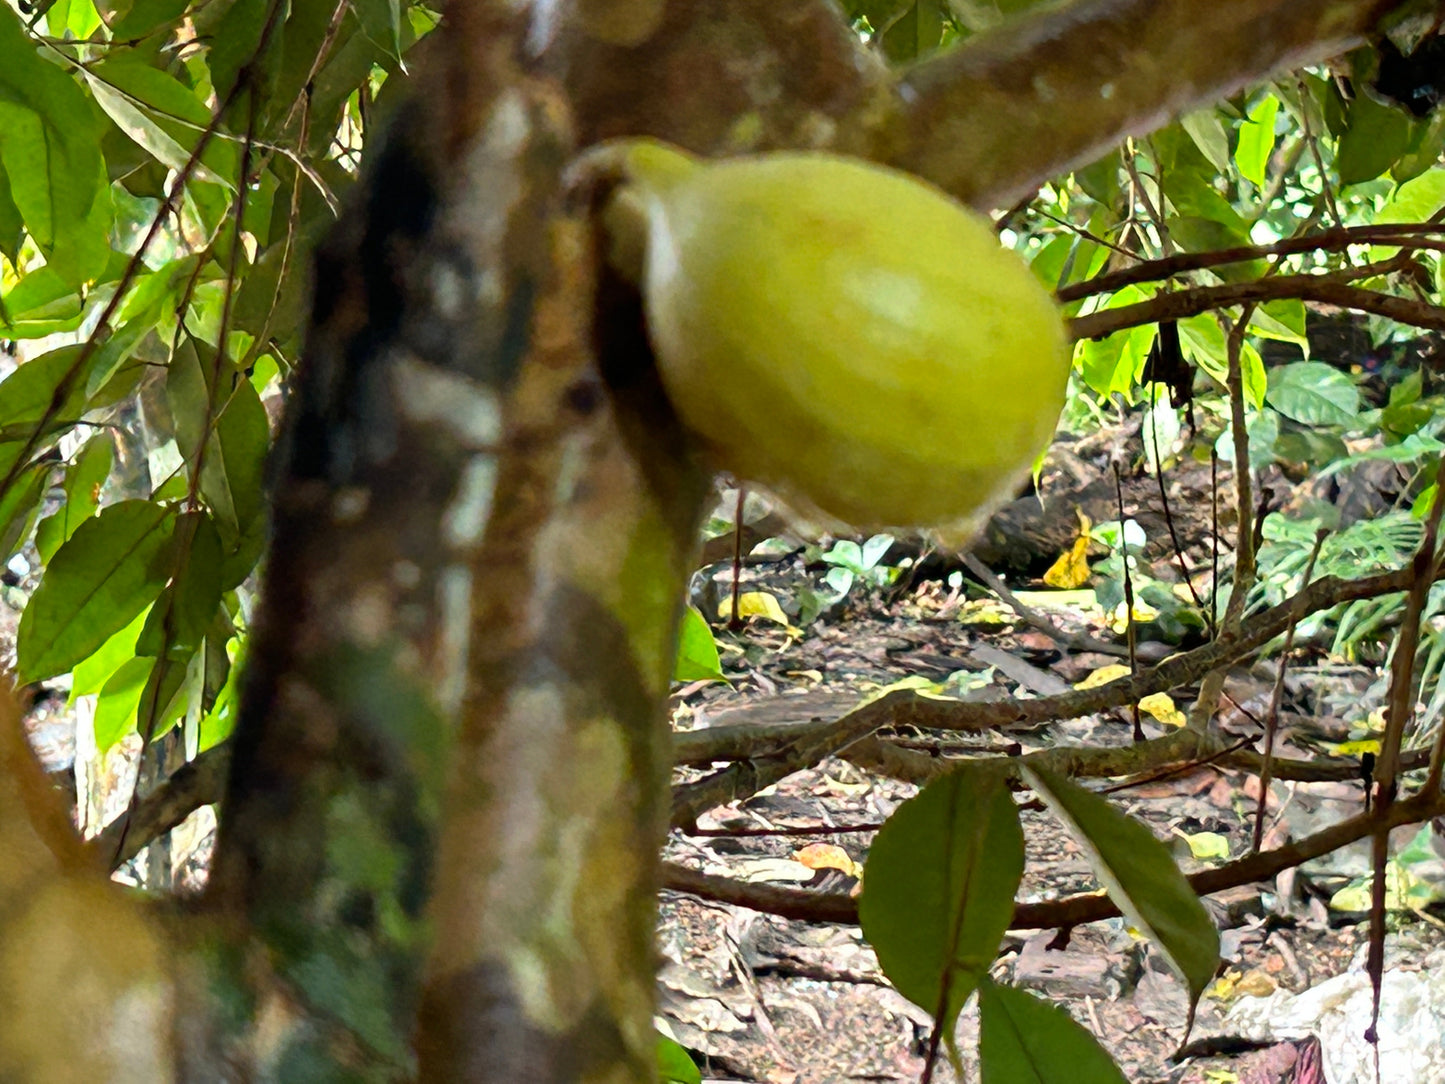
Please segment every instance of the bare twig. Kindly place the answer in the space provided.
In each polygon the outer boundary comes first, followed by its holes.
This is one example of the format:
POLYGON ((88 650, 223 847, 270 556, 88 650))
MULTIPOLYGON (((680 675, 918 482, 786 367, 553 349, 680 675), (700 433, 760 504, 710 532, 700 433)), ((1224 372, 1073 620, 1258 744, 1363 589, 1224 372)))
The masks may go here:
POLYGON ((1234 474, 1236 490, 1236 551, 1234 575, 1230 598, 1223 620, 1224 635, 1231 635, 1242 616, 1247 594, 1253 583, 1255 564, 1252 522, 1253 516, 1252 471, 1246 418, 1241 356, 1244 337, 1253 308, 1249 304, 1230 330, 1227 341, 1228 371, 1227 377, 1230 402, 1234 457, 1234 474))
POLYGON ((1048 636, 1061 646, 1068 649, 1114 655, 1126 655, 1126 649, 1117 644, 1105 642, 1086 634, 1065 632, 1016 596, 1001 579, 973 554, 965 553, 962 558, 965 567, 1017 614, 1027 624, 1048 636))
MULTIPOLYGON (((1134 614, 1135 608, 1134 595, 1128 550, 1121 475, 1117 462, 1113 464, 1119 524, 1119 547, 1124 599, 1129 671, 1132 678, 1137 676, 1137 631, 1134 614)), ((1133 734, 1133 739, 1136 743, 1144 740, 1138 700, 1131 703, 1133 734)))
MULTIPOLYGON (((663 888, 801 921, 857 924, 857 901, 841 893, 822 893, 757 883, 744 883, 690 869, 674 863, 663 863, 663 888)), ((1187 876, 1191 886, 1201 896, 1266 879, 1370 835, 1377 824, 1373 816, 1361 814, 1339 822, 1308 837, 1271 850, 1255 853, 1224 865, 1187 876)), ((1066 928, 1118 916, 1120 911, 1108 897, 1088 893, 1051 901, 1016 905, 1009 926, 1014 930, 1066 928)), ((1445 812, 1445 796, 1420 794, 1395 804, 1385 821, 1388 828, 1418 823, 1445 812)))
MULTIPOLYGON (((1415 666, 1421 620, 1430 590, 1440 566, 1437 543, 1440 522, 1445 503, 1445 460, 1442 456, 1435 478, 1436 492, 1412 566, 1413 575, 1394 649, 1386 724, 1375 769, 1376 790, 1375 801, 1376 828, 1372 838, 1372 879, 1369 940, 1366 967, 1372 985, 1372 1016, 1365 1038, 1374 1045, 1381 1001, 1386 911, 1386 867, 1389 845, 1389 817, 1399 789, 1400 754, 1405 728, 1414 715, 1415 687, 1415 666)), ((1427 798, 1440 798, 1438 790, 1424 792, 1427 798)))
POLYGON ((1100 338, 1127 328, 1173 319, 1184 319, 1200 313, 1237 305, 1289 298, 1322 303, 1384 316, 1402 324, 1445 331, 1445 307, 1366 289, 1319 275, 1302 274, 1277 276, 1248 282, 1201 287, 1161 294, 1146 300, 1077 317, 1070 321, 1070 334, 1076 339, 1100 338))
MULTIPOLYGON (((1293 616, 1287 628, 1279 659, 1279 665, 1265 721, 1264 745, 1259 776, 1259 795, 1253 829, 1252 850, 1257 853, 1261 846, 1273 766, 1275 737, 1290 653, 1292 649, 1298 618, 1293 616)), ((1316 534, 1301 582, 1305 586, 1310 582, 1317 559, 1328 532, 1322 528, 1316 534)))
POLYGON ((1352 245, 1403 245, 1445 252, 1445 237, 1434 236, 1445 232, 1445 225, 1434 223, 1408 223, 1334 228, 1290 238, 1264 245, 1241 246, 1204 252, 1179 253, 1101 274, 1088 280, 1058 289, 1056 296, 1062 304, 1101 294, 1116 292, 1125 286, 1166 279, 1180 274, 1277 256, 1285 256, 1320 251, 1341 251, 1352 245))
MULTIPOLYGON (((1163 514, 1173 550, 1185 585, 1196 608, 1203 614, 1204 606, 1193 582, 1171 510, 1158 438, 1158 425, 1151 423, 1150 428, 1156 480, 1163 514)), ((1153 389, 1153 409, 1157 410, 1159 395, 1159 386, 1156 382, 1153 389)))

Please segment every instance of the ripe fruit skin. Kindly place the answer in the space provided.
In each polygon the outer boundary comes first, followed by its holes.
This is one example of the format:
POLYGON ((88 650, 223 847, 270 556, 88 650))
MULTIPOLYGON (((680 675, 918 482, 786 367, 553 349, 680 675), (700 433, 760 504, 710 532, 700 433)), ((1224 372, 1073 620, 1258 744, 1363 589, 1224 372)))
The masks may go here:
POLYGON ((783 152, 703 162, 654 141, 625 144, 621 198, 641 213, 645 234, 643 304, 663 383, 680 418, 710 444, 720 465, 738 476, 762 482, 806 512, 815 511, 860 529, 888 527, 961 527, 981 519, 1011 488, 1051 437, 1062 405, 1070 362, 1062 318, 1051 297, 1016 255, 1000 247, 988 220, 908 174, 839 155, 783 152))

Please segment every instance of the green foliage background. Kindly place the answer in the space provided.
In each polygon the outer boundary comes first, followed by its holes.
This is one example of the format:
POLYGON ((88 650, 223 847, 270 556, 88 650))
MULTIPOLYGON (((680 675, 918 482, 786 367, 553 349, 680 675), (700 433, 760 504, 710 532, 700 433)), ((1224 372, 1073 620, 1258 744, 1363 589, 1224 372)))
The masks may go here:
MULTIPOLYGON (((72 696, 97 694, 96 742, 104 750, 136 730, 149 740, 178 727, 188 756, 224 741, 235 722, 236 680, 267 523, 263 471, 282 385, 301 351, 310 248, 334 220, 374 128, 404 77, 406 52, 439 21, 435 9, 401 0, 57 0, 40 7, 0 5, 0 333, 24 353, 0 386, 0 561, 26 552, 44 567, 17 632, 17 672, 25 683, 69 677, 72 696)), ((1437 220, 1445 206, 1445 111, 1419 117, 1371 90, 1377 56, 1362 49, 1344 70, 1298 72, 1186 117, 1054 182, 1000 220, 1000 232, 1077 317, 1106 313, 1171 293, 1302 274, 1349 285, 1365 294, 1438 304, 1445 279, 1437 220), (1244 249, 1234 257, 1101 289, 1090 281, 1152 260, 1244 249), (1420 224, 1394 243, 1288 245, 1314 233, 1420 224)), ((1184 358, 1193 371, 1197 432, 1145 376, 1156 321, 1079 342, 1066 428, 1079 432, 1137 407, 1146 413, 1138 460, 1157 471, 1185 457, 1230 459, 1227 328, 1243 320, 1242 372, 1252 467, 1329 474, 1377 458, 1406 468, 1399 507, 1388 516, 1345 526, 1322 552, 1317 572, 1349 575, 1402 564, 1415 545, 1445 427, 1445 404, 1421 373, 1397 362, 1412 331, 1372 315, 1368 330, 1394 384, 1385 402, 1368 402, 1359 375, 1310 356, 1305 301, 1282 292, 1250 307, 1197 312, 1177 322, 1184 358), (1293 361, 1266 365, 1271 342, 1289 345, 1293 361)), ((911 985, 951 1015, 975 987, 997 1008, 984 1025, 984 1063, 1008 1064, 1038 1008, 985 979, 1003 927, 949 910, 939 901, 937 958, 910 944, 901 958, 927 973, 911 985)), ((908 64, 1032 5, 1024 0, 849 0, 843 5, 861 35, 891 63, 908 64)), ((1338 528, 1325 506, 1267 520, 1252 606, 1276 602, 1298 588, 1317 527, 1338 528)), ((1118 856, 1138 850, 1135 833, 1057 783, 1052 797, 1073 809, 1103 868, 1134 873, 1118 856)), ((1337 650, 1355 650, 1385 625, 1396 598, 1335 613, 1337 650)), ((717 677, 719 663, 704 622, 692 613, 683 631, 683 676, 717 677)), ((1182 883, 1163 849, 1127 894, 1141 915, 1158 917, 1148 894, 1182 883)), ((1432 622, 1422 640, 1424 691, 1439 714, 1445 638, 1432 622)), ((863 906, 886 945, 891 927, 913 934, 916 913, 889 914, 887 872, 863 906)), ((873 575, 881 553, 832 551, 838 594, 873 575)), ((897 822, 878 844, 905 869, 929 865, 897 822)), ((958 869, 1000 866, 959 828, 958 869)), ((1004 877, 979 913, 1007 915, 1015 886, 1004 877)), ((952 826, 942 787, 911 808, 952 826)), ((1185 960, 1194 996, 1208 977, 1210 960, 1185 960)), ((894 884, 894 895, 916 908, 917 895, 894 884)))
POLYGON ((46 570, 18 629, 17 668, 22 682, 44 681, 73 671, 72 694, 98 693, 97 740, 102 750, 135 729, 153 737, 182 725, 190 754, 224 739, 234 719, 231 669, 241 646, 265 533, 264 470, 280 388, 301 347, 311 246, 333 221, 355 173, 384 88, 401 82, 403 54, 439 19, 433 10, 401 0, 138 0, 113 4, 62 0, 37 9, 0 5, 0 334, 18 344, 24 362, 0 385, 0 545, 7 560, 31 541, 46 570))

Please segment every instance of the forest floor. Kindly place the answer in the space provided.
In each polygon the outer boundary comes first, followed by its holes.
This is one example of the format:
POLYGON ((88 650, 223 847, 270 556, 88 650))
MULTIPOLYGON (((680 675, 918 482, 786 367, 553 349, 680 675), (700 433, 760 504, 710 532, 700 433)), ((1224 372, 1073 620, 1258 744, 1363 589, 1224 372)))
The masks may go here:
MULTIPOLYGON (((1026 499, 997 516, 975 552, 1028 603, 1027 620, 987 586, 915 542, 899 541, 836 602, 818 549, 785 546, 741 562, 738 588, 772 596, 780 611, 727 626, 733 563, 722 558, 696 576, 691 597, 711 618, 728 681, 682 684, 672 698, 672 724, 679 731, 734 724, 770 725, 832 719, 898 682, 939 683, 964 698, 1025 698, 1059 693, 1126 659, 1125 639, 1090 598, 1104 595, 1097 573, 1054 605, 1040 589, 1039 568, 1069 548, 1082 512, 1096 523, 1118 517, 1114 479, 1101 483, 1097 460, 1113 438, 1105 433, 1093 446, 1056 446, 1045 486, 1056 495, 1042 518, 1026 499), (809 598, 828 601, 810 621, 798 613, 809 598)), ((1363 977, 1364 915, 1336 893, 1362 884, 1369 867, 1367 847, 1357 844, 1275 877, 1206 898, 1221 933, 1225 970, 1203 999, 1183 1058, 1188 996, 1159 953, 1118 919, 1078 927, 1059 945, 1056 930, 1010 930, 993 975, 1057 1001, 1099 1038, 1134 1084, 1324 1084, 1311 1035, 1338 1044, 1359 1040, 1368 1019, 1341 1016, 1344 997, 1328 998, 1315 1019, 1290 997, 1346 975, 1355 994, 1363 977)), ((797 921, 666 891, 661 898, 659 1024, 701 1061, 704 1080, 818 1084, 923 1080, 932 1019, 889 987, 857 926, 797 921)), ((826 893, 849 893, 859 883, 849 870, 865 860, 876 829, 916 788, 831 758, 745 799, 703 813, 693 833, 672 832, 665 856, 702 872, 826 893)), ((1259 780, 1241 772, 1202 766, 1122 790, 1120 807, 1147 823, 1189 872, 1248 853, 1259 780)), ((1370 716, 1383 704, 1383 651, 1356 659, 1333 656, 1318 636, 1301 640, 1287 670, 1278 736, 1281 755, 1301 757, 1370 735, 1370 716)), ((1445 849, 1427 827, 1397 832, 1395 850, 1414 854, 1397 872, 1412 885, 1411 905, 1393 914, 1386 966, 1407 977, 1445 963, 1445 926, 1433 913, 1445 891, 1445 849)), ((1062 745, 1129 746, 1134 724, 1126 711, 983 734, 894 733, 890 737, 940 757, 1011 755, 1062 745)), ((1018 901, 1035 902, 1098 888, 1081 847, 1047 812, 1023 809, 1028 861, 1018 901)), ((1363 785, 1349 781, 1272 785, 1264 846, 1301 838, 1361 810, 1363 785)), ((1171 516, 1193 583, 1212 571, 1215 515, 1209 466, 1193 465, 1168 477, 1171 516)), ((148 858, 149 873, 132 864, 121 875, 153 887, 192 891, 203 881, 215 817, 206 809, 148 858)), ((1338 474, 1325 494, 1267 475, 1276 508, 1323 499, 1357 520, 1400 505, 1390 476, 1338 474)), ((1149 539, 1138 568, 1156 583, 1183 585, 1154 478, 1142 474, 1123 481, 1125 516, 1140 523, 1149 539)), ((1231 669, 1217 723, 1240 737, 1257 733, 1277 679, 1276 660, 1231 669)), ((140 743, 134 735, 90 770, 87 822, 101 825, 125 809, 140 743)), ((44 691, 29 720, 32 740, 59 779, 75 759, 75 717, 60 692, 44 691)), ((1139 627, 1139 666, 1200 641, 1202 633, 1158 622, 1139 627)), ((1443 1009, 1429 1032, 1383 1018, 1385 1041, 1438 1046, 1443 1009)), ((970 1007, 956 1032, 966 1080, 976 1079, 977 1016, 970 1007)), ((0 641, 11 635, 26 591, 0 591, 0 641)), ((1154 738, 1170 728, 1146 713, 1143 732, 1154 738)), ((1187 712, 1196 688, 1174 690, 1175 705, 1187 712)), ((708 548, 715 556, 733 549, 726 535, 708 548)), ((678 782, 694 780, 703 770, 679 769, 678 782)), ((941 1063, 932 1081, 958 1079, 941 1063)))
MULTIPOLYGON (((1336 893, 1363 884, 1369 869, 1368 846, 1362 842, 1272 878, 1206 898, 1221 933, 1225 970, 1203 999, 1183 1058, 1188 995, 1161 955, 1118 919, 1077 927, 1059 948, 1055 930, 1010 930, 993 976, 1053 998, 1100 1038, 1131 1082, 1185 1084, 1325 1084, 1315 1044, 1320 1036, 1363 1035, 1369 1016, 1325 1020, 1268 1024, 1287 1013, 1294 995, 1348 973, 1352 991, 1363 977, 1364 906, 1336 893)), ((734 630, 714 621, 729 684, 698 682, 677 690, 672 717, 676 729, 832 719, 897 682, 948 682, 974 697, 1033 697, 1065 691, 1121 657, 1074 649, 1079 634, 1120 646, 1102 611, 1071 605, 1043 612, 1059 634, 1022 619, 981 586, 906 574, 891 586, 855 584, 844 599, 801 628, 756 616, 734 630)), ((663 893, 661 927, 663 1021, 675 1038, 701 1058, 704 1079, 796 1083, 922 1080, 932 1020, 889 987, 858 927, 795 921, 681 894, 663 893)), ((704 872, 825 892, 849 892, 858 882, 840 868, 865 861, 874 830, 915 788, 834 758, 699 818, 697 835, 673 831, 666 856, 704 872)), ((1249 853, 1259 779, 1245 773, 1203 766, 1122 791, 1121 808, 1146 822, 1189 872, 1249 853)), ((1296 651, 1288 666, 1278 739, 1284 755, 1301 757, 1367 735, 1384 690, 1380 661, 1333 658, 1317 639, 1296 651)), ((1445 925, 1430 912, 1445 890, 1445 869, 1428 826, 1397 831, 1395 852, 1415 844, 1406 872, 1416 907, 1392 913, 1386 967, 1409 975, 1445 953, 1445 925)), ((939 756, 1010 755, 1060 745, 1127 746, 1133 721, 1122 712, 979 735, 895 734, 939 756)), ((1049 813, 1023 810, 1028 862, 1018 900, 1028 903, 1098 888, 1083 851, 1049 813)), ((1263 846, 1299 839, 1362 809, 1362 783, 1273 783, 1263 846)), ((823 585, 816 551, 796 551, 777 560, 748 560, 740 569, 740 591, 769 593, 786 609, 823 585)), ((1248 734, 1265 714, 1277 678, 1276 660, 1230 670, 1218 723, 1230 733, 1248 734)), ((1192 568, 1206 567, 1212 502, 1199 496, 1209 477, 1206 465, 1171 480, 1175 527, 1192 568)), ((1141 477, 1125 491, 1126 516, 1150 524, 1159 539, 1156 482, 1141 477)), ((733 567, 722 561, 693 598, 725 614, 733 567)), ((1380 499, 1382 478, 1371 476, 1345 483, 1328 496, 1337 505, 1380 499)), ((977 1016, 969 1009, 957 1032, 966 1080, 976 1079, 977 1016)), ((1177 555, 1157 545, 1142 567, 1164 580, 1177 555)), ((1009 577, 1015 591, 1042 587, 1035 574, 1009 577)), ((1427 1035, 1396 1036, 1398 1042, 1438 1044, 1439 1025, 1427 1035)), ((1169 728, 1145 714, 1145 735, 1158 736, 1169 728)), ((1140 654, 1177 650, 1174 644, 1145 643, 1140 654)), ((1196 688, 1173 694, 1186 713, 1196 688)), ((1300 493, 1280 479, 1281 503, 1300 493)), ((931 1080, 957 1080, 945 1063, 931 1080)), ((899 545, 885 561, 920 550, 899 545)), ((1325 999, 1339 1018, 1343 998, 1325 999)))

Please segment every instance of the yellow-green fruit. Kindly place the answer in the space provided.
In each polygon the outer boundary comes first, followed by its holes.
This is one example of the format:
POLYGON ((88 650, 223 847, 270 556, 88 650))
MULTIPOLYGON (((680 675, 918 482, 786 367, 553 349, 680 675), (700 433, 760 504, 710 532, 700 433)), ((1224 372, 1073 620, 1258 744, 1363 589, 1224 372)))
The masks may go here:
POLYGON ((963 526, 1006 496, 1053 434, 1070 366, 1062 317, 1051 297, 1016 255, 1000 247, 989 221, 914 177, 856 159, 821 153, 778 153, 704 162, 652 141, 637 141, 623 151, 621 199, 642 215, 646 248, 642 283, 647 323, 665 388, 682 421, 711 444, 721 467, 774 488, 787 499, 859 528, 963 526))

